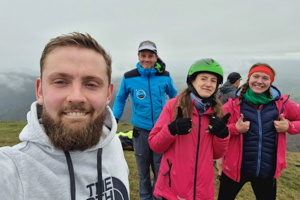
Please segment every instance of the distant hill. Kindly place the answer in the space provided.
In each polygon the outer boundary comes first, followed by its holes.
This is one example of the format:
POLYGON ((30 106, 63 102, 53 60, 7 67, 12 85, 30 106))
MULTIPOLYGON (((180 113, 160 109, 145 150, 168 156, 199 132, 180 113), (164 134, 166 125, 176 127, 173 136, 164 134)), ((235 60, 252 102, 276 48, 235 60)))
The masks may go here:
POLYGON ((26 120, 26 114, 30 108, 31 103, 36 100, 35 93, 35 85, 36 77, 28 75, 24 73, 18 73, 14 72, 12 73, 0 73, 0 98, 1 96, 0 103, 0 120, 5 121, 17 121, 26 120))

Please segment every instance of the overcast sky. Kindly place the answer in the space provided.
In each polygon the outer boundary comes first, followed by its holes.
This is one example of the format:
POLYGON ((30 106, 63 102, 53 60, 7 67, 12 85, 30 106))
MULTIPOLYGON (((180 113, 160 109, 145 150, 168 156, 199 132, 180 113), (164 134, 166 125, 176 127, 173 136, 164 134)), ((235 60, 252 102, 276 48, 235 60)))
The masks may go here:
POLYGON ((231 71, 248 70, 255 61, 264 61, 280 59, 292 60, 300 65, 300 0, 253 0, 249 1, 235 0, 195 0, 191 1, 161 0, 144 1, 140 0, 79 0, 38 0, 16 1, 0 0, 0 25, 1 29, 0 50, 0 72, 13 71, 20 71, 39 75, 39 61, 41 53, 45 45, 50 39, 60 35, 76 31, 89 34, 97 40, 110 54, 113 60, 113 76, 116 77, 135 67, 137 60, 137 49, 140 42, 144 40, 152 40, 157 44, 158 54, 167 64, 167 69, 175 76, 179 73, 186 74, 190 65, 195 61, 202 58, 211 57, 220 62, 224 69, 225 74, 231 71))

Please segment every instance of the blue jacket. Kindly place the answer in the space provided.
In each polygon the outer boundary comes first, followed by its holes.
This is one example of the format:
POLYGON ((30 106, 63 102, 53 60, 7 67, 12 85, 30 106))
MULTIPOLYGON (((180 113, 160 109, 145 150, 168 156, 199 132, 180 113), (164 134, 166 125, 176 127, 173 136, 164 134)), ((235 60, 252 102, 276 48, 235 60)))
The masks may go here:
POLYGON ((116 119, 120 119, 123 113, 126 101, 129 94, 132 102, 132 109, 133 109, 131 121, 132 124, 137 127, 148 130, 151 130, 158 118, 166 101, 166 93, 170 98, 174 98, 177 94, 177 90, 174 85, 171 77, 168 71, 164 71, 159 74, 155 68, 145 69, 140 66, 140 63, 137 63, 137 68, 132 70, 125 73, 122 79, 121 85, 113 108, 113 113, 116 119))

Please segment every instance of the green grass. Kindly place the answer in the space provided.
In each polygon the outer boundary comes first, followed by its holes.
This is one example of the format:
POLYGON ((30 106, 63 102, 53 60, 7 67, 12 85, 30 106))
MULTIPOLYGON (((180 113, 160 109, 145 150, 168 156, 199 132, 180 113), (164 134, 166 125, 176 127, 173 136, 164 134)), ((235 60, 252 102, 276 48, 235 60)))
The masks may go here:
MULTIPOLYGON (((283 170, 281 177, 277 181, 277 200, 296 200, 300 199, 300 152, 287 152, 286 159, 287 159, 288 167, 287 169, 283 170)), ((10 122, 0 122, 0 146, 10 146, 19 143, 18 135, 22 129, 26 124, 24 121, 20 122, 8 121, 10 122)), ((130 171, 129 177, 130 191, 130 199, 134 200, 139 199, 138 187, 139 183, 137 168, 133 151, 123 151, 130 171)), ((255 198, 251 187, 248 182, 242 189, 235 200, 255 200, 255 198)), ((132 125, 125 123, 118 123, 118 131, 127 131, 132 129, 132 125)), ((219 182, 215 181, 216 195, 215 199, 217 199, 218 190, 219 186, 219 182)), ((215 169, 215 173, 217 172, 215 169)))
POLYGON ((0 121, 0 146, 11 146, 20 142, 18 136, 20 132, 27 123, 28 122, 23 121, 19 122, 10 121, 4 122, 0 121))

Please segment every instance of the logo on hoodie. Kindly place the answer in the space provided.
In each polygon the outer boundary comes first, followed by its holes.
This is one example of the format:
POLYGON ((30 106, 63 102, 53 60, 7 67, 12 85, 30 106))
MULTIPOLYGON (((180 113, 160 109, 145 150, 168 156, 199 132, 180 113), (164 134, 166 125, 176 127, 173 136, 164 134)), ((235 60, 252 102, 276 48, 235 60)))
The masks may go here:
POLYGON ((102 198, 99 198, 98 196, 97 185, 99 183, 93 183, 86 186, 87 190, 89 191, 90 197, 85 200, 101 200, 99 199, 106 200, 129 200, 129 195, 127 190, 126 187, 122 181, 117 178, 113 177, 106 177, 102 182, 102 188, 103 192, 102 194, 102 198))

